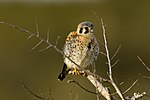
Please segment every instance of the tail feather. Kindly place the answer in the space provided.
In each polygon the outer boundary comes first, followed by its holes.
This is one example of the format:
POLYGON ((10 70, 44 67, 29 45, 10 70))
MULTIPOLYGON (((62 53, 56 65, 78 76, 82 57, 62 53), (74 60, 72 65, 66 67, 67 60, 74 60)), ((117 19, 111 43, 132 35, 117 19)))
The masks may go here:
POLYGON ((66 64, 64 63, 62 71, 59 75, 58 78, 58 80, 62 81, 67 75, 69 71, 69 69, 68 69, 66 64))

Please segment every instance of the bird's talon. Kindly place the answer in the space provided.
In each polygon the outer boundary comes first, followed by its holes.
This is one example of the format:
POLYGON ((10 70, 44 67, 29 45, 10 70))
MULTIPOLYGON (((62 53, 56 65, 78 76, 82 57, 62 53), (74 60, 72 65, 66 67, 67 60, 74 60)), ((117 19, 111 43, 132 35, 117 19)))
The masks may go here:
POLYGON ((80 72, 80 75, 85 76, 87 76, 87 73, 83 71, 84 72, 80 72))
POLYGON ((75 68, 72 73, 72 75, 79 75, 80 74, 78 70, 75 68))

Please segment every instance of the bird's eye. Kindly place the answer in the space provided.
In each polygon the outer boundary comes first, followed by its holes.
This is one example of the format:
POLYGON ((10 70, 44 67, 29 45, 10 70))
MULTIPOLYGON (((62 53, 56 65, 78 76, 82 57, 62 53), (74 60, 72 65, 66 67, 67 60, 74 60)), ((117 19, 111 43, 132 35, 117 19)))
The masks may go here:
POLYGON ((85 27, 85 32, 83 33, 87 34, 89 32, 89 28, 87 27, 85 27))
POLYGON ((83 29, 84 28, 80 28, 79 33, 82 33, 83 29))

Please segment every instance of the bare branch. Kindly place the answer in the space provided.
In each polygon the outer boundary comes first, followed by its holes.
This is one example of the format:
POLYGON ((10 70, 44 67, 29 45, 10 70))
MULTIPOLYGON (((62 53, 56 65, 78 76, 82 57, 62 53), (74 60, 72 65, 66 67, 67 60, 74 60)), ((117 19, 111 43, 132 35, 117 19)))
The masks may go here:
MULTIPOLYGON (((27 30, 14 25, 7 23, 3 21, 0 21, 0 24, 2 24, 12 28, 14 28, 22 32, 28 33, 28 34, 36 37, 40 40, 48 44, 48 45, 52 45, 50 46, 52 47, 58 52, 62 55, 63 55, 63 52, 53 45, 51 44, 53 43, 47 42, 47 40, 41 37, 38 37, 37 34, 31 32, 27 30)), ((68 58, 69 60, 69 57, 68 58)))
POLYGON ((137 79, 136 81, 134 81, 132 85, 127 89, 123 92, 123 94, 127 93, 138 81, 137 79))
POLYGON ((102 18, 101 21, 102 26, 101 26, 103 31, 104 45, 105 43, 104 47, 105 45, 105 49, 107 57, 108 64, 109 70, 108 72, 110 80, 113 81, 111 83, 115 89, 117 93, 120 97, 122 100, 125 100, 121 92, 115 83, 113 79, 112 73, 112 69, 111 60, 109 54, 109 52, 107 42, 106 35, 106 31, 102 18))
POLYGON ((94 76, 90 75, 87 76, 87 77, 90 82, 97 88, 98 92, 102 94, 102 96, 103 96, 108 100, 112 100, 111 96, 108 89, 103 86, 98 80, 96 80, 94 76))
POLYGON ((121 47, 121 46, 120 44, 118 48, 112 57, 111 58, 112 61, 114 58, 118 53, 121 47))
POLYGON ((126 97, 126 100, 136 100, 141 98, 145 96, 146 96, 147 93, 145 92, 141 92, 143 93, 133 93, 135 94, 131 97, 126 97))
POLYGON ((146 68, 150 73, 150 69, 139 56, 137 56, 138 60, 145 66, 143 67, 147 67, 146 68))
POLYGON ((35 35, 35 34, 27 30, 26 30, 14 25, 1 21, 0 20, 0 24, 2 24, 12 28, 18 29, 20 31, 27 33, 31 35, 35 35))

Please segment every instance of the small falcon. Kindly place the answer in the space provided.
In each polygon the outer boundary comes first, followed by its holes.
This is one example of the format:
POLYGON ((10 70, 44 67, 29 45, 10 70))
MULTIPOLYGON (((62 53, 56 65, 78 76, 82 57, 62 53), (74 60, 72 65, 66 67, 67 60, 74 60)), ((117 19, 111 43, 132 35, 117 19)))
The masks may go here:
POLYGON ((64 47, 63 52, 65 56, 64 57, 64 63, 62 71, 58 77, 58 80, 62 81, 66 76, 70 70, 73 70, 75 75, 79 75, 78 74, 77 70, 81 70, 76 64, 83 68, 87 68, 86 67, 91 65, 92 66, 94 62, 97 58, 99 53, 99 46, 98 42, 95 37, 94 34, 94 25, 90 22, 85 21, 80 23, 77 28, 77 31, 70 32, 70 33, 67 37, 64 47), (67 58, 69 57, 72 61, 71 61, 67 58))

